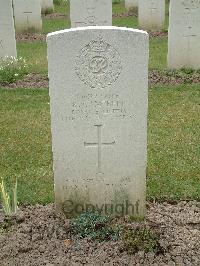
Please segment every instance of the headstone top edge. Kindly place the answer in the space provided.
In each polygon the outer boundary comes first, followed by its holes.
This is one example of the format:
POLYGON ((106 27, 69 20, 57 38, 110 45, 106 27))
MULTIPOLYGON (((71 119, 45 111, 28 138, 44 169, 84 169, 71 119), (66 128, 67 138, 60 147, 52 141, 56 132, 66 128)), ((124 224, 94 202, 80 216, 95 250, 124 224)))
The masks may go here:
POLYGON ((87 27, 81 27, 73 28, 57 31, 47 34, 47 40, 51 38, 53 38, 60 34, 63 34, 71 32, 79 32, 83 31, 98 30, 119 30, 123 31, 136 33, 141 34, 148 36, 150 35, 145 31, 137 29, 129 28, 125 27, 107 26, 89 26, 87 27))

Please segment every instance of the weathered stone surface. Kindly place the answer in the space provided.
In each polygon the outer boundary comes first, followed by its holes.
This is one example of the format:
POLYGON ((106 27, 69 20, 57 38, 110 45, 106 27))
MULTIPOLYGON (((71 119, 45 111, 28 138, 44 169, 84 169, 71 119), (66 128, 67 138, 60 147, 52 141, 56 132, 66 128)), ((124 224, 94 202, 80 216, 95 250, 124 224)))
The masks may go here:
POLYGON ((125 0, 125 5, 126 9, 130 10, 132 8, 138 7, 138 0, 125 0))
POLYGON ((47 13, 54 10, 54 7, 53 0, 41 0, 41 5, 42 13, 47 13))
POLYGON ((112 213, 121 215, 128 214, 142 217, 145 213, 145 188, 147 152, 147 103, 148 73, 148 34, 142 31, 130 29, 113 27, 87 27, 56 32, 48 35, 48 53, 50 86, 52 133, 55 183, 55 196, 57 205, 62 208, 67 215, 77 214, 89 206, 100 209, 104 213, 112 213))
POLYGON ((11 0, 0 0, 0 58, 4 58, 6 56, 11 56, 16 57, 17 53, 16 50, 16 42, 15 35, 14 22, 13 17, 12 4, 11 0))
POLYGON ((15 26, 16 32, 22 33, 23 32, 41 32, 42 30, 41 8, 41 0, 13 0, 14 8, 15 26))
POLYGON ((176 69, 174 68, 190 67, 196 69, 200 69, 200 0, 171 0, 170 9, 168 41, 168 64, 169 68, 176 69))
POLYGON ((112 0, 71 0, 70 3, 70 9, 71 27, 75 27, 94 26, 111 26, 112 24, 112 0))
POLYGON ((141 29, 150 30, 159 30, 163 28, 165 19, 165 0, 139 0, 138 16, 139 18, 139 26, 141 29))

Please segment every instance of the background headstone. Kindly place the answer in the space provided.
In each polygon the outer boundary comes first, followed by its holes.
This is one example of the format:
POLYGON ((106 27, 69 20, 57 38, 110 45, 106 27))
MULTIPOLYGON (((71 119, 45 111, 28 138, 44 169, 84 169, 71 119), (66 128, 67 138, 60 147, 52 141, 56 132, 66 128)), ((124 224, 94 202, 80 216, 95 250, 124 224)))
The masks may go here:
POLYGON ((96 26, 111 26, 112 24, 112 0, 71 0, 70 3, 70 11, 71 27, 96 26))
POLYGON ((175 68, 190 67, 196 69, 200 69, 200 0, 171 0, 170 6, 169 19, 168 45, 168 64, 169 68, 175 68))
POLYGON ((138 13, 139 26, 141 29, 150 30, 160 30, 163 28, 165 19, 165 0, 139 0, 138 13))
POLYGON ((48 35, 48 55, 51 107, 51 117, 55 186, 55 196, 57 205, 67 214, 77 214, 89 206, 99 207, 105 213, 109 210, 116 214, 129 214, 142 217, 145 213, 145 188, 147 153, 147 119, 148 63, 148 34, 142 31, 130 29, 113 27, 88 27, 61 31, 48 35))
POLYGON ((17 57, 16 46, 15 32, 14 25, 13 12, 12 5, 12 1, 10 0, 0 0, 0 58, 4 58, 6 56, 10 56, 17 57))
POLYGON ((14 5, 14 9, 15 25, 16 32, 20 33, 25 32, 41 32, 42 30, 41 8, 41 0, 13 0, 14 5))
POLYGON ((41 0, 41 9, 42 13, 48 13, 53 11, 54 9, 54 7, 53 0, 41 0))
POLYGON ((125 5, 126 9, 130 10, 132 8, 138 7, 138 0, 125 0, 125 5))

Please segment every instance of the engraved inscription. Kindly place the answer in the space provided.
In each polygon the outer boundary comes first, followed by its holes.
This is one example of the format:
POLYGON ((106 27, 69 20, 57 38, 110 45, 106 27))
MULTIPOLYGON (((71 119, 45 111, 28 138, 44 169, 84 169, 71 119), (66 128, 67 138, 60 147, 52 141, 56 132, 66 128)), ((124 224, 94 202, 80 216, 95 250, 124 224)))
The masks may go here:
POLYGON ((102 89, 110 85, 117 80, 122 70, 121 58, 117 50, 109 44, 105 42, 101 37, 96 40, 92 41, 82 48, 79 54, 76 59, 75 65, 75 69, 78 76, 83 83, 92 88, 102 89))
POLYGON ((120 95, 116 94, 92 93, 88 93, 90 94, 76 94, 74 98, 71 103, 71 110, 69 114, 66 118, 64 119, 68 121, 71 120, 88 120, 92 118, 97 119, 102 119, 108 117, 108 116, 113 118, 111 119, 130 119, 134 118, 134 114, 129 111, 129 108, 127 108, 127 101, 123 99, 121 99, 120 95))
POLYGON ((97 147, 98 151, 98 161, 97 163, 98 173, 103 173, 102 170, 102 146, 111 146, 115 144, 115 141, 111 142, 102 142, 102 126, 104 125, 95 125, 96 128, 97 126, 97 142, 91 143, 84 142, 84 146, 87 147, 97 147))
POLYGON ((28 26, 29 24, 29 15, 33 13, 31 11, 29 12, 30 11, 26 11, 22 13, 26 15, 27 23, 28 26))

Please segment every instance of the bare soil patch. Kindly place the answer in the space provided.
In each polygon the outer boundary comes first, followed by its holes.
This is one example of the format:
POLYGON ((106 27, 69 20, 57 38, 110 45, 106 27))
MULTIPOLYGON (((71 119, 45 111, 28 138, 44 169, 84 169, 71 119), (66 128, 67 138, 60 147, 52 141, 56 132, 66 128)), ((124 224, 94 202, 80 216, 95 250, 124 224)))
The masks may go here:
POLYGON ((28 74, 28 75, 23 78, 25 79, 19 80, 17 82, 9 84, 1 84, 0 82, 0 86, 4 88, 16 89, 17 88, 33 89, 38 88, 36 89, 48 88, 49 84, 48 77, 40 74, 28 74))
POLYGON ((43 15, 44 18, 54 18, 52 19, 59 18, 68 18, 69 17, 68 14, 56 13, 55 11, 54 13, 44 14, 43 15))
POLYGON ((166 31, 150 31, 148 32, 150 37, 151 38, 161 37, 160 38, 168 37, 168 32, 166 31))
POLYGON ((44 42, 46 41, 46 36, 45 34, 31 33, 25 33, 27 34, 23 33, 25 34, 16 34, 16 40, 19 42, 33 42, 37 41, 44 42))
POLYGON ((133 17, 137 17, 137 15, 138 17, 137 12, 131 11, 127 12, 121 13, 116 13, 111 16, 114 18, 122 18, 133 17))
POLYGON ((149 80, 150 86, 159 85, 171 85, 190 84, 196 84, 200 83, 200 71, 193 71, 192 73, 188 74, 185 73, 180 71, 172 71, 166 70, 162 71, 154 70, 149 72, 149 80))
MULTIPOLYGON (((0 265, 4 266, 10 265, 21 266, 28 265, 32 266, 45 265, 51 266, 56 265, 153 265, 185 265, 200 266, 200 203, 196 202, 181 202, 175 205, 152 203, 148 203, 148 209, 146 221, 149 227, 160 230, 160 241, 162 245, 167 247, 165 253, 156 254, 152 252, 146 253, 142 251, 133 254, 128 254, 122 247, 122 241, 97 242, 87 238, 82 239, 73 234, 71 228, 71 220, 66 219, 63 215, 56 213, 53 204, 45 206, 27 206, 21 209, 17 215, 8 223, 5 222, 5 217, 0 212, 0 226, 1 230, 0 237, 0 265)), ((131 222, 126 218, 116 220, 116 223, 122 224, 126 227, 130 228, 134 227, 136 222, 131 222)))

